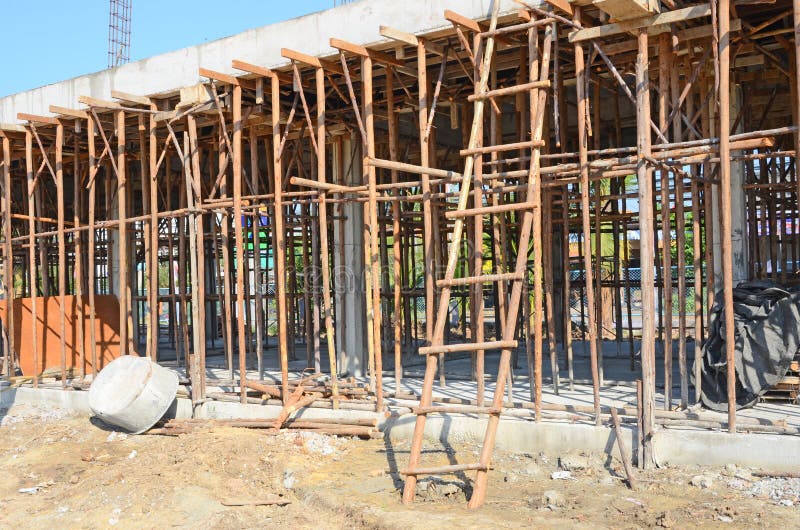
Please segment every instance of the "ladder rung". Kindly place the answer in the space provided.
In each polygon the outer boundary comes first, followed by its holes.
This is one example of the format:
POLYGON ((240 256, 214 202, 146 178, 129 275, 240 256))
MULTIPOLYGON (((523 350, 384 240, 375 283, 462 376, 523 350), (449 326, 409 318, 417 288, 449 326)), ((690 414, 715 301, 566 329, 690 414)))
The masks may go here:
POLYGON ((399 471, 401 475, 410 475, 415 476, 422 475, 445 474, 463 471, 478 470, 488 471, 488 466, 478 463, 473 463, 469 464, 459 464, 443 466, 412 469, 399 471))
POLYGON ((497 415, 501 414, 502 410, 501 408, 493 407, 484 407, 469 405, 450 405, 442 406, 436 406, 418 407, 413 410, 414 413, 418 415, 424 415, 434 413, 450 413, 473 414, 482 414, 497 415))
POLYGON ((449 353, 484 350, 497 349, 511 349, 519 347, 517 340, 509 340, 507 341, 492 341, 476 343, 465 343, 442 345, 422 347, 419 348, 419 354, 424 355, 444 353, 449 353))
POLYGON ((445 217, 449 219, 472 216, 493 214, 498 213, 502 213, 512 211, 525 210, 534 208, 534 202, 522 202, 520 203, 512 203, 497 205, 461 210, 453 210, 445 213, 445 217))
POLYGON ((505 273, 491 274, 458 278, 438 280, 436 283, 437 287, 447 287, 471 285, 482 283, 488 283, 500 281, 510 281, 521 280, 525 278, 525 273, 520 273, 514 272, 512 273, 505 273))
POLYGON ((471 102, 479 100, 483 100, 491 98, 517 94, 518 93, 527 91, 533 89, 550 88, 550 80, 544 80, 542 81, 536 81, 523 84, 488 91, 483 93, 470 95, 467 100, 471 102))
POLYGON ((540 147, 544 147, 545 143, 543 140, 533 140, 529 141, 490 146, 478 147, 470 149, 465 149, 460 151, 460 156, 467 156, 514 150, 540 147))

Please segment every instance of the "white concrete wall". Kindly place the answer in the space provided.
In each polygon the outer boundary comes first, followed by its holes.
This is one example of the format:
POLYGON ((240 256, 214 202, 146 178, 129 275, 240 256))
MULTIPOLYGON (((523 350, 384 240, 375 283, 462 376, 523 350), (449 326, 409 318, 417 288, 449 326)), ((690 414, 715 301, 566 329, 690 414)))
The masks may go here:
MULTIPOLYGON (((451 9, 463 15, 477 19, 490 14, 491 0, 362 0, 354 3, 244 32, 208 43, 163 54, 115 68, 79 77, 1 98, 0 103, 0 123, 16 123, 18 111, 49 116, 49 105, 79 108, 78 97, 84 95, 109 100, 112 89, 139 95, 152 95, 173 91, 199 82, 198 68, 202 67, 233 74, 243 74, 231 68, 231 60, 238 59, 268 67, 275 67, 289 63, 281 55, 281 48, 285 47, 313 55, 328 55, 336 52, 329 45, 329 38, 334 37, 360 44, 370 44, 386 40, 379 34, 379 25, 387 25, 409 33, 424 33, 451 26, 443 17, 444 9, 451 9)), ((500 0, 502 13, 514 12, 519 6, 510 0, 500 0)))

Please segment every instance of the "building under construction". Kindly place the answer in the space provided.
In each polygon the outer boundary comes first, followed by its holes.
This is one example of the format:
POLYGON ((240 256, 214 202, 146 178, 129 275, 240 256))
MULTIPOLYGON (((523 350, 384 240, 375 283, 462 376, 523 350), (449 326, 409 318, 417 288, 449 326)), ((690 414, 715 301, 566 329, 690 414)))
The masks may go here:
POLYGON ((498 427, 508 418, 532 424, 611 426, 628 432, 634 461, 644 467, 656 464, 660 435, 677 432, 728 431, 800 454, 797 400, 800 296, 793 291, 800 266, 798 152, 800 0, 683 2, 678 0, 528 1, 472 0, 363 1, 0 99, 1 155, 4 373, 25 385, 81 391, 110 360, 122 355, 145 356, 180 373, 196 417, 214 400, 381 411, 405 405, 412 439, 403 500, 412 502, 418 475, 475 471, 474 508, 483 502, 498 427), (484 447, 477 461, 428 468, 422 457, 427 431, 444 415, 482 418, 484 447), (781 326, 762 326, 767 309, 784 311, 781 326))

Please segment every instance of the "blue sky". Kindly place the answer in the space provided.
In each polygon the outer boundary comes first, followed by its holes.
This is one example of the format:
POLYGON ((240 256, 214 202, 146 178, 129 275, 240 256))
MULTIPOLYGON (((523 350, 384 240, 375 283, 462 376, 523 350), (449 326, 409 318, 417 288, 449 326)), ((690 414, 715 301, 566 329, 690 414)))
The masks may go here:
MULTIPOLYGON (((0 33, 0 47, 3 51, 3 74, 0 78, 0 97, 107 68, 108 15, 109 0, 35 0, 27 3, 3 0, 0 10, 3 24, 0 33)), ((333 0, 295 0, 288 2, 280 0, 132 0, 131 61, 210 41, 253 28, 333 7, 333 0)))

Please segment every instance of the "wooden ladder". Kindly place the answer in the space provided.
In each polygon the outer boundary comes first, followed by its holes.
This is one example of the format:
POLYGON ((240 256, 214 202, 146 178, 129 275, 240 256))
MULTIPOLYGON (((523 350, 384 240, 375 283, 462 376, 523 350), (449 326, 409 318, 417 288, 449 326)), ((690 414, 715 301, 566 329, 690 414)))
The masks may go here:
MULTIPOLYGON (((489 91, 488 84, 495 45, 499 2, 494 2, 489 30, 480 35, 485 42, 483 58, 476 57, 476 63, 481 62, 480 78, 474 94, 468 98, 474 103, 474 115, 467 149, 461 153, 465 156, 464 170, 461 176, 457 208, 447 213, 447 217, 454 220, 448 251, 448 258, 444 278, 435 283, 441 289, 434 321, 434 331, 428 346, 419 348, 419 353, 427 356, 425 377, 419 405, 415 410, 416 421, 408 468, 400 472, 406 477, 402 501, 408 505, 414 502, 418 477, 422 475, 447 474, 469 471, 477 471, 469 508, 477 508, 485 502, 490 464, 501 414, 506 381, 509 376, 512 350, 517 348, 516 330, 527 270, 528 250, 533 230, 534 236, 534 283, 541 287, 541 207, 540 148, 544 145, 542 134, 549 73, 550 56, 554 29, 552 24, 546 25, 540 52, 537 27, 527 27, 529 44, 529 82, 489 91), (446 345, 443 340, 452 287, 490 283, 511 282, 510 296, 500 340, 446 345), (492 406, 432 406, 432 395, 438 355, 455 352, 476 352, 480 356, 486 349, 501 349, 501 356, 492 406), (512 270, 495 274, 482 274, 461 278, 454 277, 462 241, 465 219, 473 221, 484 216, 517 210, 521 216, 516 260, 512 270), (435 467, 422 467, 420 463, 426 420, 430 413, 459 413, 488 414, 488 422, 479 462, 435 467), (482 154, 529 148, 531 157, 527 175, 525 202, 467 208, 476 161, 482 154), (492 98, 528 92, 530 99, 531 141, 479 148, 485 104, 492 98)), ((541 315, 541 288, 539 286, 536 307, 537 315, 541 315)))

